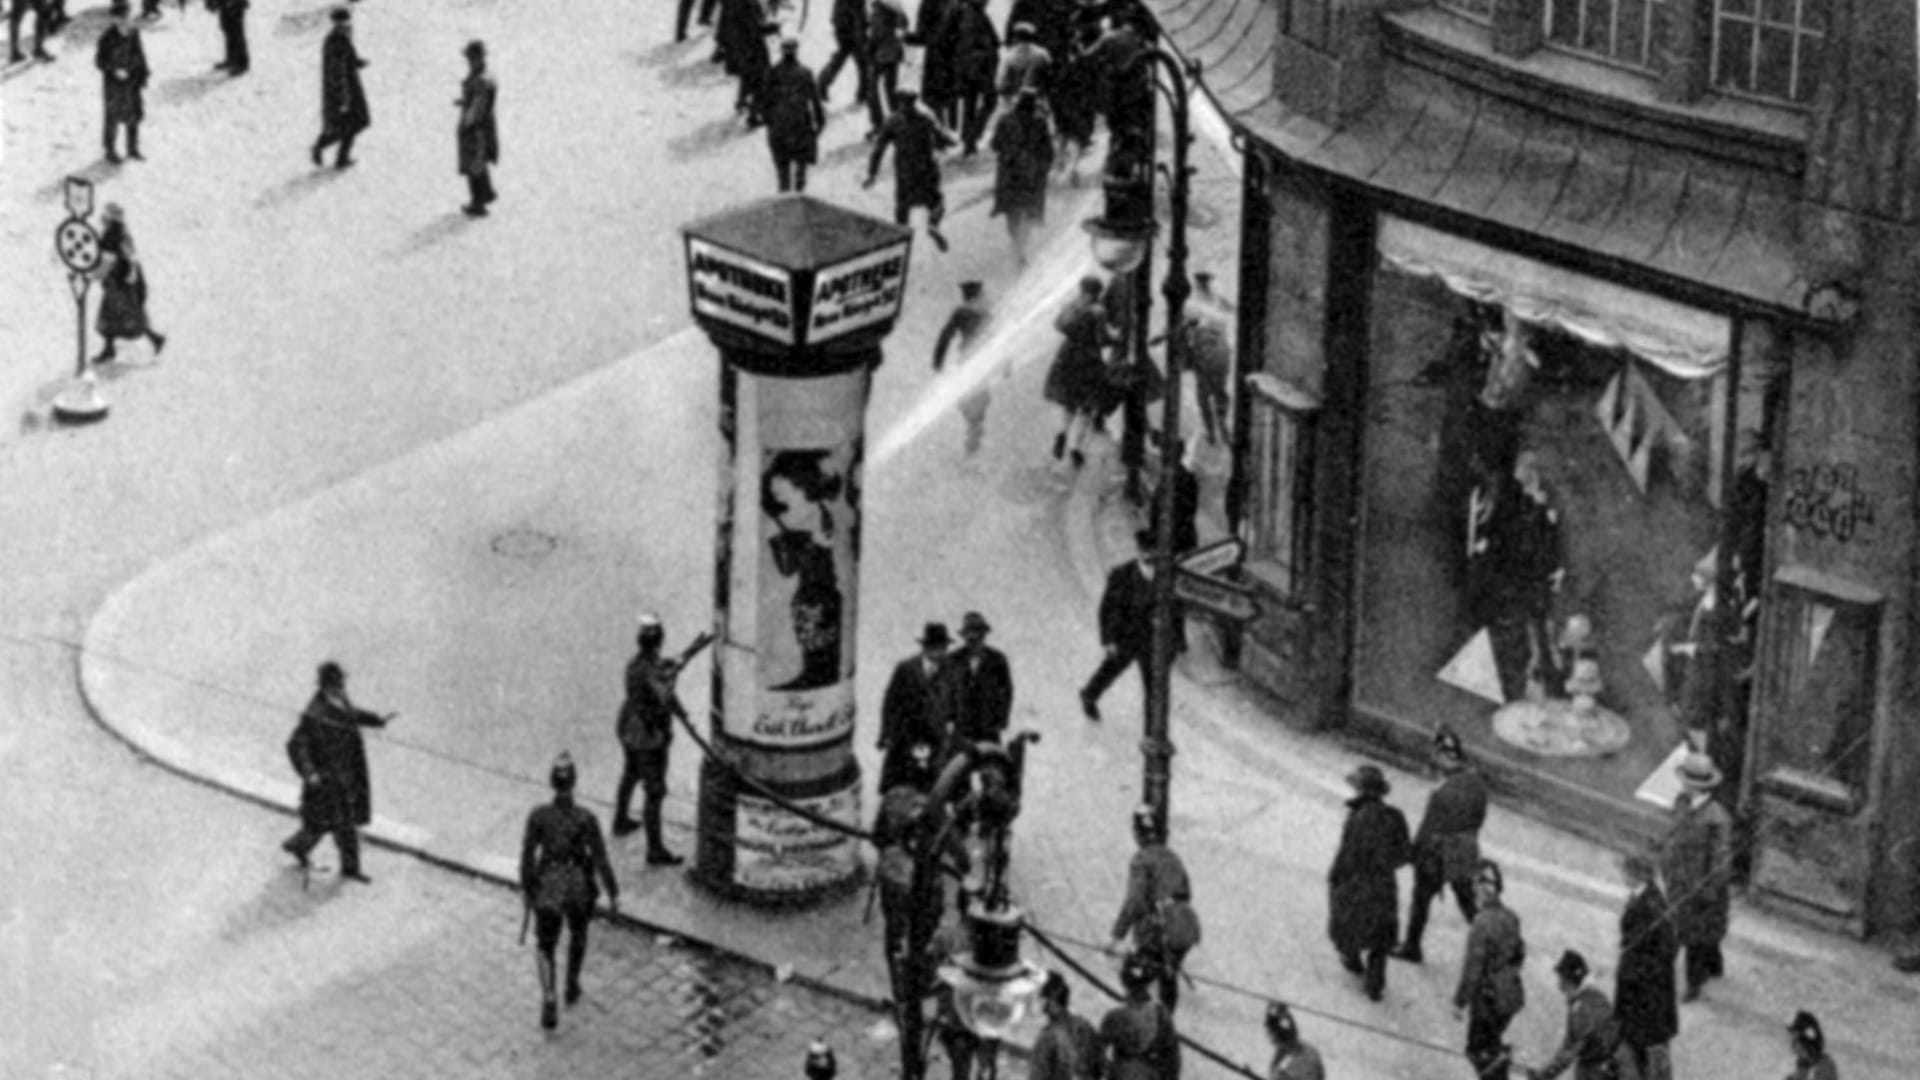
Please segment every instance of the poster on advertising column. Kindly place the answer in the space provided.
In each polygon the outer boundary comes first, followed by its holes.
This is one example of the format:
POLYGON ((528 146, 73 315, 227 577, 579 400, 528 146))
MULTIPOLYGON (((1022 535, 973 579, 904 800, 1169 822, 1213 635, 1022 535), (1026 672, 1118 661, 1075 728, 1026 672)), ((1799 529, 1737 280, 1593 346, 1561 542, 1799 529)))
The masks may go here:
MULTIPOLYGON (((848 878, 858 869, 858 846, 853 836, 792 813, 773 802, 747 793, 739 796, 736 822, 734 883, 750 889, 777 892, 803 891, 848 878)), ((818 797, 792 800, 807 811, 855 830, 860 826, 858 781, 853 786, 818 797)))
POLYGON ((754 396, 755 439, 741 442, 737 470, 735 580, 740 588, 731 613, 735 639, 753 646, 729 675, 728 736, 769 749, 811 749, 850 737, 855 722, 854 667, 863 446, 860 431, 868 374, 862 371, 805 380, 742 376, 741 394, 754 396))

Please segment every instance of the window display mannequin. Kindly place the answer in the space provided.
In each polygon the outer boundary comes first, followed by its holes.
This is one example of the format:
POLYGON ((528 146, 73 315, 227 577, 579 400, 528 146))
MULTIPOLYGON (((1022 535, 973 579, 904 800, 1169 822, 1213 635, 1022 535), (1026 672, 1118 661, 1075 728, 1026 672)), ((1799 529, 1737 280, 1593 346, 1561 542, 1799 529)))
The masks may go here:
POLYGON ((1470 606, 1489 630, 1504 696, 1509 702, 1524 696, 1544 696, 1554 663, 1549 630, 1552 600, 1565 578, 1564 540, 1558 510, 1553 506, 1541 474, 1540 458, 1533 450, 1520 451, 1509 475, 1487 475, 1470 496, 1469 582, 1470 606))

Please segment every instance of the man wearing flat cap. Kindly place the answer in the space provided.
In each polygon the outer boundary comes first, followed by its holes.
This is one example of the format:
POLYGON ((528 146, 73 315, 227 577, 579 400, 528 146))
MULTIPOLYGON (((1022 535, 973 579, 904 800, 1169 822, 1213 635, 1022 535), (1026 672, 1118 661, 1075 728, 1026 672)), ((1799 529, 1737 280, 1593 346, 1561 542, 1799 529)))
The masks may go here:
POLYGON ((1685 1001, 1697 1000, 1706 981, 1725 974, 1720 945, 1727 934, 1730 920, 1732 867, 1732 819, 1714 795, 1723 777, 1710 756, 1696 751, 1688 754, 1677 768, 1683 791, 1676 799, 1669 828, 1662 842, 1659 861, 1670 896, 1678 943, 1685 952, 1685 1001))
POLYGON ((1443 725, 1435 732, 1433 760, 1445 778, 1430 796, 1413 842, 1414 884, 1404 940, 1394 956, 1417 964, 1422 961, 1422 939, 1431 904, 1445 886, 1451 888, 1465 921, 1472 924, 1477 913, 1473 875, 1479 862, 1478 834, 1486 819, 1489 797, 1485 780, 1468 760, 1458 734, 1443 725))
POLYGON ((1572 1067, 1575 1080, 1616 1080, 1617 1027, 1609 1002, 1603 991, 1589 982, 1589 966, 1580 953, 1568 949, 1554 967, 1560 989, 1568 1003, 1567 1033, 1563 1044, 1545 1066, 1527 1071, 1531 1080, 1550 1080, 1572 1067))
POLYGON ((918 641, 920 652, 895 664, 883 696, 878 744, 883 756, 879 790, 888 792, 909 771, 911 749, 917 744, 932 746, 942 757, 952 735, 947 725, 953 710, 953 688, 948 655, 951 639, 947 626, 941 622, 927 622, 918 641))
POLYGON ((780 42, 780 59, 766 75, 761 98, 761 109, 780 192, 805 192, 808 167, 817 161, 818 137, 824 127, 826 116, 818 83, 813 73, 798 60, 798 39, 787 37, 780 42))
POLYGON ((1009 661, 1004 653, 985 643, 991 627, 980 612, 967 612, 962 619, 960 631, 962 645, 947 661, 952 671, 954 716, 951 725, 955 738, 968 742, 999 742, 1010 721, 1014 690, 1009 661))
POLYGON ((1362 976, 1365 993, 1378 1003, 1384 995, 1388 955, 1395 945, 1398 928, 1396 871, 1409 861, 1411 848, 1406 820, 1402 812, 1384 801, 1391 787, 1378 765, 1361 764, 1346 778, 1356 794, 1346 803, 1349 809, 1338 851, 1329 873, 1329 933, 1346 969, 1362 976))

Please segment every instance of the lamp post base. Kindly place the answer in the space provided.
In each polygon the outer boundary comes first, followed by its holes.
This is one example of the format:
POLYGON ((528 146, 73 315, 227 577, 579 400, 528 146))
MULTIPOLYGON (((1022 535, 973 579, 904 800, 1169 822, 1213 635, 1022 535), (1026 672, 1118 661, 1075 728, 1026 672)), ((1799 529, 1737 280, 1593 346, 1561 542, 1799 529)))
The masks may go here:
POLYGON ((59 423, 76 426, 97 422, 106 418, 111 407, 100 395, 94 378, 90 372, 84 376, 76 377, 53 401, 51 411, 53 418, 59 423))

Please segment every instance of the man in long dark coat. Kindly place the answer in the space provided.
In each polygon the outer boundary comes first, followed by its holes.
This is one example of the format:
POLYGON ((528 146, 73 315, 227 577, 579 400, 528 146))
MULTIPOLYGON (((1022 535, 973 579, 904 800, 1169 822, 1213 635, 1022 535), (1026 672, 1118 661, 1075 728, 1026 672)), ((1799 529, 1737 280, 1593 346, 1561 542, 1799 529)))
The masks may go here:
POLYGON ((467 178, 471 198, 462 211, 471 216, 485 216, 487 207, 497 196, 490 179, 490 166, 498 161, 499 146, 495 115, 497 84, 486 69, 485 46, 480 40, 473 40, 464 49, 469 65, 469 73, 463 81, 461 96, 455 105, 461 110, 457 131, 459 172, 467 178))
POLYGON ((886 119, 897 107, 898 73, 905 56, 905 39, 909 20, 898 0, 873 0, 867 19, 866 54, 870 67, 868 79, 869 93, 867 99, 870 127, 866 137, 869 142, 876 139, 886 119))
POLYGON ((946 665, 951 680, 952 730, 954 739, 965 742, 1000 741, 1010 721, 1014 690, 1009 661, 1003 652, 985 644, 991 628, 982 614, 970 611, 963 616, 960 632, 963 646, 948 657, 946 665))
POLYGON ((951 91, 954 104, 950 124, 957 129, 964 154, 970 156, 976 153, 996 105, 1000 36, 985 11, 985 0, 955 0, 949 7, 937 38, 928 45, 929 55, 937 51, 949 57, 951 91))
POLYGON ((216 70, 225 70, 230 77, 236 77, 246 74, 250 67, 250 53, 246 33, 245 17, 251 0, 212 0, 210 5, 216 11, 224 45, 224 60, 216 66, 216 70))
POLYGON ((1364 988, 1370 1000, 1380 1001, 1384 992, 1388 955, 1395 945, 1398 923, 1396 871, 1410 860, 1410 844, 1405 815, 1384 801, 1391 787, 1379 767, 1364 763, 1346 778, 1357 794, 1348 801, 1349 812, 1329 878, 1330 936, 1347 970, 1364 976, 1364 988))
POLYGON ((1661 846, 1660 863, 1671 901, 1678 943, 1685 952, 1685 1001, 1697 1000, 1706 981, 1724 974, 1720 944, 1729 931, 1732 877, 1731 816, 1713 795, 1722 778, 1718 767, 1705 753, 1690 753, 1678 768, 1683 790, 1674 805, 1671 823, 1661 846))
POLYGON ((1144 694, 1152 695, 1153 611, 1154 607, 1152 554, 1155 549, 1154 536, 1145 529, 1136 534, 1138 557, 1110 570, 1097 611, 1104 656, 1101 662, 1080 692, 1080 701, 1086 718, 1099 721, 1098 700, 1129 665, 1138 663, 1144 694))
POLYGON ((549 774, 554 800, 531 811, 524 829, 519 876, 525 900, 535 920, 538 972, 542 993, 541 1027, 551 1030, 557 1026, 555 951, 563 924, 569 935, 564 1001, 571 1007, 582 995, 579 977, 587 945, 588 928, 598 892, 596 885, 605 887, 611 911, 617 911, 619 890, 596 817, 573 800, 577 774, 570 755, 562 752, 549 774))
POLYGON ((1410 903, 1404 940, 1394 955, 1415 964, 1422 961, 1422 939, 1431 904, 1444 887, 1451 887, 1463 916, 1470 925, 1477 914, 1473 877, 1479 858, 1478 834, 1486 819, 1489 799, 1485 778, 1467 761, 1463 745, 1454 731, 1442 726, 1435 732, 1434 761, 1447 776, 1430 797, 1413 841, 1414 889, 1410 903))
POLYGON ((139 148, 139 129, 144 116, 143 93, 150 74, 139 30, 131 24, 127 0, 115 0, 110 9, 114 21, 100 36, 96 45, 95 66, 102 74, 104 111, 103 140, 106 161, 118 164, 122 159, 116 149, 116 128, 126 127, 127 157, 144 160, 139 148))
POLYGON ((290 761, 302 781, 301 828, 281 845, 305 868, 310 852, 324 834, 332 833, 341 861, 340 875, 345 879, 369 883, 360 866, 357 827, 371 822, 370 781, 361 727, 384 727, 391 718, 356 708, 346 694, 346 672, 331 660, 318 667, 318 687, 285 747, 290 761))
POLYGON ((826 121, 820 88, 813 73, 798 60, 798 41, 789 37, 781 42, 781 60, 768 74, 763 93, 762 114, 767 126, 768 141, 777 175, 779 192, 804 192, 808 167, 817 161, 818 136, 826 121))
POLYGON ((819 74, 819 92, 823 103, 829 98, 831 88, 842 68, 849 60, 853 62, 857 78, 856 103, 866 103, 871 90, 868 51, 868 22, 866 0, 834 0, 830 18, 835 44, 834 52, 819 74))
POLYGON ((940 48, 937 44, 944 33, 950 10, 965 0, 921 0, 917 7, 910 43, 922 46, 920 91, 925 106, 942 125, 949 129, 957 128, 956 101, 954 82, 954 59, 950 50, 940 48))
POLYGON ((1619 1024, 1624 1060, 1632 1064, 1633 1074, 1625 1080, 1672 1080, 1669 1044, 1679 1031, 1675 979, 1678 945, 1666 898, 1656 881, 1653 861, 1642 854, 1630 854, 1622 860, 1622 870, 1631 894, 1620 919, 1621 945, 1615 980, 1615 1015, 1619 1024))
POLYGON ((370 111, 359 72, 368 65, 358 54, 352 40, 351 12, 345 8, 336 8, 331 15, 333 26, 323 45, 322 81, 323 85, 322 130, 309 155, 317 168, 322 162, 322 151, 328 147, 339 144, 334 167, 343 169, 353 165, 352 148, 356 137, 370 125, 370 111))
POLYGON ((954 136, 930 115, 919 108, 916 94, 902 88, 896 95, 898 106, 882 125, 875 141, 863 187, 871 187, 889 147, 895 147, 894 175, 895 179, 894 219, 898 225, 907 225, 912 207, 921 206, 927 209, 928 233, 938 249, 944 253, 949 246, 939 227, 945 210, 937 152, 954 145, 954 136))
POLYGON ((951 640, 945 623, 927 623, 918 641, 922 651, 897 663, 884 692, 877 747, 883 752, 880 791, 890 790, 908 769, 913 746, 924 745, 944 753, 951 736, 944 724, 949 720, 951 687, 947 656, 951 640))
POLYGON ((762 93, 770 65, 765 39, 769 29, 767 16, 760 0, 721 0, 715 36, 727 73, 736 77, 739 85, 734 111, 746 113, 749 130, 762 125, 762 93))
POLYGON ((1027 85, 1018 91, 1013 108, 1001 116, 989 145, 997 160, 992 215, 1004 215, 1019 267, 1027 266, 1031 232, 1044 221, 1047 183, 1054 159, 1053 133, 1039 103, 1038 89, 1027 85))

